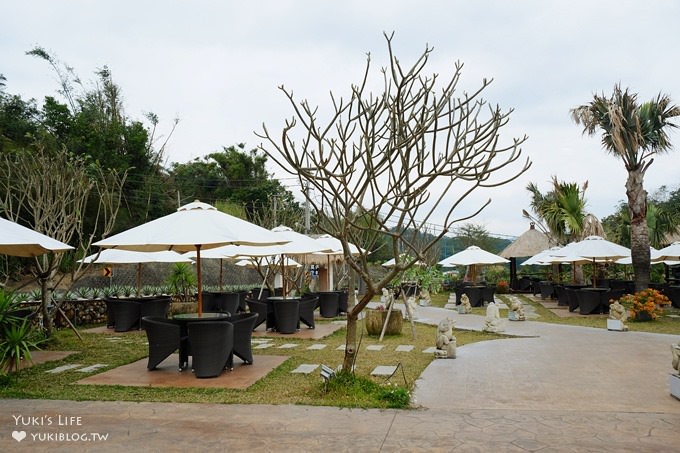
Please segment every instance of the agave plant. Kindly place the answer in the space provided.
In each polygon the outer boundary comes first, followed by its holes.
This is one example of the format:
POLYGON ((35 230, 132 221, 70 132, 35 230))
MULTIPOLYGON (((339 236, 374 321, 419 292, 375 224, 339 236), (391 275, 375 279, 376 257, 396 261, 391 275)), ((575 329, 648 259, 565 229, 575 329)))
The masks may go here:
POLYGON ((101 298, 103 294, 103 289, 98 287, 94 287, 90 288, 90 297, 94 300, 96 300, 101 299, 101 298))
POLYGON ((80 287, 76 289, 75 288, 75 292, 78 297, 82 299, 90 299, 91 297, 92 292, 90 288, 86 287, 80 287))
POLYGON ((41 301, 42 299, 42 293, 41 289, 35 289, 31 291, 30 296, 31 300, 36 301, 41 301))

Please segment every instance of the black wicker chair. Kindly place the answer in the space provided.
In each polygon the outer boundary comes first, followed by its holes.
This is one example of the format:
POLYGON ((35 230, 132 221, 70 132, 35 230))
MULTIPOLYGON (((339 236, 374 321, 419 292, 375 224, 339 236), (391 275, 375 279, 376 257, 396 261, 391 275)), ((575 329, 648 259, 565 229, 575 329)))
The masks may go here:
POLYGON ((147 317, 154 317, 167 318, 171 301, 171 298, 168 296, 158 296, 160 297, 153 298, 146 300, 142 301, 140 307, 140 315, 142 318, 147 317))
POLYGON ((251 290, 251 298, 257 300, 266 300, 271 294, 270 290, 266 287, 262 288, 260 287, 256 287, 251 290))
POLYGON ((161 317, 154 317, 148 316, 142 318, 142 324, 147 336, 149 348, 149 354, 147 366, 147 370, 153 370, 164 360, 174 352, 180 348, 180 343, 182 340, 180 333, 180 325, 171 320, 161 317))
POLYGON ((319 309, 321 317, 326 318, 333 318, 339 315, 339 296, 337 292, 318 292, 319 300, 319 309))
POLYGON ((339 295, 338 300, 339 309, 339 313, 347 313, 348 311, 348 302, 349 296, 347 291, 337 291, 338 295, 339 295))
POLYGON ((667 285, 663 291, 667 298, 668 297, 671 302, 672 307, 680 308, 680 286, 674 285, 667 285))
POLYGON ((568 297, 566 288, 562 285, 555 285, 554 289, 557 297, 558 302, 558 306, 569 306, 569 299, 568 297))
POLYGON ((239 293, 235 292, 224 292, 222 293, 217 293, 216 308, 218 312, 225 313, 235 314, 239 309, 240 302, 240 298, 239 293))
POLYGON ((540 295, 541 299, 549 299, 553 297, 554 290, 554 286, 552 282, 548 281, 541 281, 540 284, 540 295))
POLYGON ((141 306, 140 302, 131 300, 120 299, 112 303, 115 322, 115 326, 114 328, 115 332, 125 332, 137 328, 137 329, 141 328, 141 306))
POLYGON ((250 313, 256 313, 257 317, 253 327, 253 331, 254 330, 267 320, 267 304, 268 303, 252 299, 246 299, 246 303, 250 313))
POLYGON ((569 307, 569 311, 572 312, 579 308, 579 301, 578 294, 577 294, 579 290, 569 288, 565 288, 565 289, 567 296, 569 307))
POLYGON ((490 303, 495 301, 495 297, 494 297, 496 289, 496 285, 488 285, 481 289, 482 295, 482 301, 490 303))
POLYGON ((577 291, 578 298, 579 302, 579 313, 585 315, 601 312, 601 304, 602 296, 599 291, 594 291, 586 289, 582 289, 577 291))
POLYGON ((244 363, 249 364, 253 363, 252 345, 251 344, 253 328, 258 318, 258 313, 240 313, 230 317, 227 321, 232 323, 234 329, 233 334, 233 350, 227 362, 228 368, 233 368, 233 356, 235 355, 241 359, 244 363))
POLYGON ((276 329, 279 333, 286 334, 291 334, 297 331, 299 320, 299 311, 300 299, 291 299, 287 300, 276 301, 273 305, 274 315, 276 322, 276 329))
POLYGON ((317 296, 312 297, 306 297, 301 300, 299 304, 299 321, 303 323, 311 329, 315 329, 314 313, 318 300, 317 296))
POLYGON ((110 298, 105 298, 104 301, 106 305, 107 309, 107 328, 114 328, 115 326, 115 316, 114 305, 116 302, 116 300, 108 299, 110 298))
POLYGON ((194 373, 197 378, 209 378, 219 376, 223 370, 227 367, 227 363, 232 352, 234 340, 234 326, 230 323, 226 321, 202 321, 188 323, 188 336, 190 345, 192 360, 192 366, 194 373))

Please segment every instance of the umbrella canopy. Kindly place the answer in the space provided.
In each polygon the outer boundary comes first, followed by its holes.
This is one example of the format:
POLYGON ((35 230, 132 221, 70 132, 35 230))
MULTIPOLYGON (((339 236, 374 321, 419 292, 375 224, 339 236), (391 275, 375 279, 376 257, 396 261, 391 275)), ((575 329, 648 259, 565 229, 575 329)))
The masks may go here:
POLYGON ((476 265, 508 263, 510 260, 486 251, 476 246, 470 246, 462 251, 448 257, 438 263, 439 264, 445 267, 449 267, 457 265, 471 266, 472 282, 476 281, 476 265))
POLYGON ((438 263, 439 264, 445 267, 449 267, 457 265, 495 264, 506 263, 510 261, 505 258, 486 251, 476 246, 470 246, 464 250, 448 257, 438 263))
POLYGON ((559 256, 569 256, 582 257, 593 261, 597 260, 612 261, 630 256, 630 249, 615 243, 606 240, 600 236, 588 236, 582 241, 571 243, 563 248, 554 255, 559 256))
POLYGON ((676 241, 670 245, 659 250, 658 251, 658 255, 656 259, 661 260, 677 261, 680 260, 680 241, 676 241))
POLYGON ((271 231, 241 219, 219 211, 209 204, 196 201, 179 208, 173 213, 146 223, 93 244, 103 248, 113 248, 137 251, 153 251, 172 250, 182 252, 196 250, 198 295, 198 313, 202 315, 202 286, 200 252, 202 248, 207 249, 231 244, 248 245, 271 245, 287 243, 288 240, 276 236, 271 231))
POLYGON ((550 240, 548 236, 542 232, 535 229, 535 225, 532 221, 530 225, 530 229, 526 231, 499 253, 500 256, 506 258, 532 256, 537 254, 549 248, 550 246, 550 240))
POLYGON ((6 219, 0 217, 0 253, 13 256, 28 257, 35 257, 50 252, 59 252, 73 249, 71 245, 66 244, 6 219))
MULTIPOLYGON (((658 250, 650 246, 650 258, 651 264, 656 264, 663 263, 666 258, 662 257, 659 250, 658 250)), ((632 258, 629 254, 629 256, 616 260, 616 264, 621 264, 628 265, 632 264, 632 258)))
POLYGON ((192 262, 191 259, 173 251, 145 252, 140 252, 116 249, 105 249, 98 253, 90 255, 78 261, 88 263, 113 264, 133 264, 157 262, 166 262, 170 263, 179 262, 192 262))
POLYGON ((559 251, 562 247, 556 246, 542 251, 532 256, 521 264, 522 266, 529 265, 548 265, 552 263, 551 260, 554 254, 559 251))

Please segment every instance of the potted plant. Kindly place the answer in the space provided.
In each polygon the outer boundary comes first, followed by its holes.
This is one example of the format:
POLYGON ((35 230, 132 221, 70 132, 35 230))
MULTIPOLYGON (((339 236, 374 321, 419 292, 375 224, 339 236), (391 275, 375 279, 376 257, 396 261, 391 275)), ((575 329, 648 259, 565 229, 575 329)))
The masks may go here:
MULTIPOLYGON (((367 331, 369 335, 380 335, 387 318, 388 311, 384 305, 380 305, 373 309, 369 309, 365 310, 365 316, 364 320, 367 331)), ((389 321, 386 328, 385 334, 390 335, 394 335, 401 334, 403 325, 403 314, 401 310, 397 309, 393 309, 390 314, 389 321)))
POLYGON ((637 321, 649 321, 656 320, 659 316, 663 314, 663 307, 671 304, 670 300, 658 290, 650 288, 631 294, 623 295, 618 301, 630 310, 630 318, 637 321))

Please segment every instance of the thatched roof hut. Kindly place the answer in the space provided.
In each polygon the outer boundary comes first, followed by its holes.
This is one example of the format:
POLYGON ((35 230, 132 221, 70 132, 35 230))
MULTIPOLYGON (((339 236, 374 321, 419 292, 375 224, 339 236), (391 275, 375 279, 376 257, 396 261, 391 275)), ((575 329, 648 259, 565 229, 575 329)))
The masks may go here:
POLYGON ((526 231, 513 242, 498 254, 504 258, 523 257, 532 256, 544 250, 548 249, 551 245, 549 237, 544 233, 535 229, 535 224, 531 221, 530 229, 526 231))

